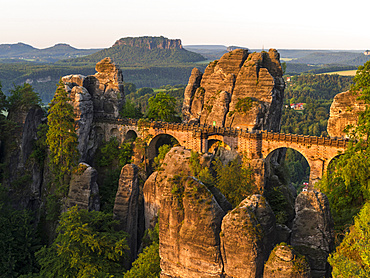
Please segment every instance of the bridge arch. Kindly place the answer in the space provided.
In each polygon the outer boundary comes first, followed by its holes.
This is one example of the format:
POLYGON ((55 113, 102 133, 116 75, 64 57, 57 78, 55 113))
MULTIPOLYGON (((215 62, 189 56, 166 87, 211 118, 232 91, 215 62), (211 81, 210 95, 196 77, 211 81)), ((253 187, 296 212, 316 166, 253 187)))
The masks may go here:
POLYGON ((124 137, 126 141, 127 140, 134 141, 138 136, 137 132, 136 131, 131 129, 132 130, 128 130, 125 135, 124 137))
POLYGON ((270 172, 274 166, 280 166, 284 161, 284 168, 275 168, 278 176, 282 179, 288 178, 289 174, 290 181, 297 189, 302 186, 304 182, 308 182, 310 177, 310 168, 311 170, 310 161, 298 150, 293 148, 285 147, 281 147, 273 150, 269 153, 265 159, 265 169, 267 176, 271 176, 270 172), (288 173, 285 172, 288 171, 288 173))
POLYGON ((150 140, 148 145, 147 154, 147 159, 148 157, 150 164, 153 160, 158 154, 159 147, 160 147, 166 144, 171 146, 180 145, 179 141, 172 135, 164 133, 157 135, 150 140))

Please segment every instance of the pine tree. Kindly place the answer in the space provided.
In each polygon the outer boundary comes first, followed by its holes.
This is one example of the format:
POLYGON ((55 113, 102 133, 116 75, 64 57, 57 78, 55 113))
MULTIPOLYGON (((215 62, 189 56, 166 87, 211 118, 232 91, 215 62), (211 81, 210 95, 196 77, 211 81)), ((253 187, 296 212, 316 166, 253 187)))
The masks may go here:
POLYGON ((74 114, 73 107, 69 102, 71 100, 64 88, 62 81, 60 81, 53 99, 50 104, 48 119, 49 128, 47 134, 47 143, 49 147, 50 155, 50 164, 55 177, 55 181, 61 190, 61 193, 65 194, 68 187, 68 179, 70 175, 72 167, 76 166, 78 157, 78 149, 77 151, 78 139, 75 130, 74 114))

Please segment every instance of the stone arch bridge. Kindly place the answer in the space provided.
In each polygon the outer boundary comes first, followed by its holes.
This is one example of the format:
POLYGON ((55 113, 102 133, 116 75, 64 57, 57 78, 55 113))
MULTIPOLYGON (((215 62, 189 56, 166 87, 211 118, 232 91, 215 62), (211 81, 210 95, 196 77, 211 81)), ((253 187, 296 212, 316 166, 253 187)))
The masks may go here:
POLYGON ((240 129, 216 127, 212 126, 178 123, 170 123, 154 121, 142 121, 140 124, 138 120, 130 119, 95 118, 94 122, 95 126, 95 132, 107 140, 111 137, 115 136, 122 142, 127 138, 148 136, 148 157, 154 157, 156 151, 154 147, 156 142, 160 136, 167 135, 174 137, 180 145, 198 152, 208 152, 211 142, 220 141, 227 145, 232 149, 247 156, 250 159, 266 159, 275 150, 282 148, 291 148, 301 153, 306 159, 310 167, 310 186, 321 179, 332 159, 345 151, 348 141, 344 139, 335 139, 320 137, 278 133, 262 131, 250 132, 240 129))

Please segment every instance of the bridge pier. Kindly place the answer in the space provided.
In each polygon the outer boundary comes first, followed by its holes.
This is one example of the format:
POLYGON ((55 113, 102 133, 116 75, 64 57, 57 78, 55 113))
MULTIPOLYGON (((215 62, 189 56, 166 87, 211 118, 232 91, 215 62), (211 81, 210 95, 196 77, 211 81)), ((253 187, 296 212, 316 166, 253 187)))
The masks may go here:
POLYGON ((310 170, 309 189, 311 190, 315 189, 315 183, 321 180, 323 176, 324 172, 324 167, 325 161, 320 159, 316 159, 318 160, 308 160, 308 162, 310 166, 310 170))

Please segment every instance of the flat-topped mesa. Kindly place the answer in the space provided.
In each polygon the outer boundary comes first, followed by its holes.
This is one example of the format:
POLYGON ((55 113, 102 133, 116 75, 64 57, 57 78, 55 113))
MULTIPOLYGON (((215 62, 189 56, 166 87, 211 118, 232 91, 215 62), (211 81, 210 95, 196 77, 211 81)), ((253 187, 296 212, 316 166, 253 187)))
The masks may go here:
POLYGON ((144 36, 146 37, 142 37, 132 38, 134 37, 123 38, 119 40, 117 40, 113 46, 119 46, 124 45, 133 47, 146 48, 150 50, 153 49, 183 49, 182 44, 180 39, 169 39, 162 36, 160 37, 154 37, 144 36))
POLYGON ((240 128, 252 130, 267 130, 279 131, 283 102, 285 84, 282 77, 283 73, 280 63, 280 57, 278 52, 274 49, 270 49, 269 52, 254 53, 250 53, 245 49, 237 49, 223 55, 219 61, 211 62, 207 67, 203 75, 197 71, 193 71, 185 92, 183 110, 184 118, 185 122, 197 122, 201 124, 214 125, 222 127, 229 127, 240 128))

